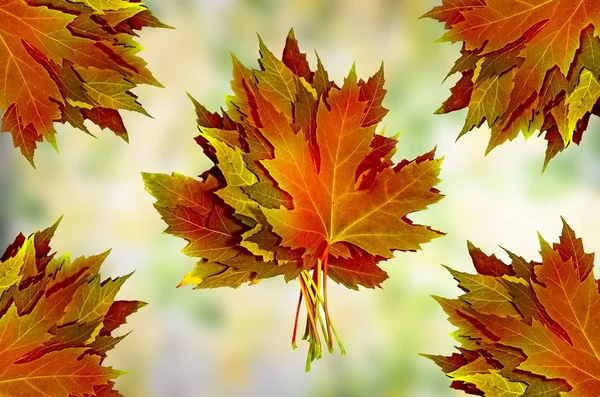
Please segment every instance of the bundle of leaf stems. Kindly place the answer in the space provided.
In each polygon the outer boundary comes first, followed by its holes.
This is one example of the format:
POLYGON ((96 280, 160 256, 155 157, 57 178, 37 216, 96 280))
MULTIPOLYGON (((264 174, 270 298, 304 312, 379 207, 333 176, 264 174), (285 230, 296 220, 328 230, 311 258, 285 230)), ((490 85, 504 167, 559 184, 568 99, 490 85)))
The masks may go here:
POLYGON ((313 269, 312 276, 308 270, 303 270, 298 277, 300 288, 300 293, 296 313, 292 338, 292 345, 293 349, 297 349, 296 339, 299 315, 302 301, 304 299, 307 312, 307 321, 304 335, 302 339, 307 340, 310 344, 305 368, 306 372, 310 371, 312 361, 322 357, 321 341, 317 321, 326 340, 329 352, 334 353, 333 339, 332 334, 335 338, 339 346, 342 356, 346 354, 345 350, 330 319, 327 302, 327 275, 328 249, 326 249, 322 257, 317 259, 317 267, 313 269), (325 322, 320 311, 322 306, 325 322), (323 289, 323 294, 321 294, 321 284, 323 289))

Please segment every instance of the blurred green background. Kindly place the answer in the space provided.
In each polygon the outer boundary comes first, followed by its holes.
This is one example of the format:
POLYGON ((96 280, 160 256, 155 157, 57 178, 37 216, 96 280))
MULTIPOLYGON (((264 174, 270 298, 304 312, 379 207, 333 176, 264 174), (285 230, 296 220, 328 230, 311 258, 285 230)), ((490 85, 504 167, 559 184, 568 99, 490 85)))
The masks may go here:
POLYGON ((472 272, 466 245, 467 238, 487 252, 506 258, 498 244, 532 260, 538 256, 536 230, 551 241, 559 237, 561 214, 584 240, 587 250, 599 250, 600 192, 600 141, 598 120, 593 119, 580 147, 572 147, 552 161, 545 174, 541 174, 546 141, 535 138, 524 144, 522 137, 483 156, 490 133, 485 126, 455 142, 466 112, 434 116, 456 78, 441 83, 458 55, 460 44, 434 44, 444 27, 433 20, 418 20, 438 1, 378 0, 283 1, 279 0, 145 0, 158 17, 178 30, 145 30, 140 41, 146 49, 142 54, 165 89, 139 87, 135 92, 154 120, 132 112, 124 115, 131 142, 129 146, 110 133, 90 126, 97 140, 67 126, 57 125, 60 156, 46 143, 36 153, 37 172, 13 149, 10 134, 0 135, 0 245, 6 246, 19 231, 29 233, 52 224, 60 215, 65 215, 52 246, 59 252, 85 256, 113 248, 102 274, 110 277, 137 270, 120 294, 120 299, 142 299, 150 305, 132 317, 122 331, 135 331, 109 355, 108 364, 132 372, 117 381, 119 390, 127 397, 264 396, 373 396, 446 397, 463 395, 448 388, 450 381, 418 352, 447 354, 453 351, 452 328, 430 294, 452 297, 460 292, 441 264, 472 272), (437 145, 439 155, 445 156, 440 189, 448 197, 426 211, 412 215, 411 219, 449 233, 415 253, 400 253, 382 266, 391 275, 383 290, 349 291, 337 285, 330 286, 330 311, 349 355, 326 355, 305 375, 306 342, 293 352, 290 343, 298 286, 279 279, 262 281, 259 286, 203 291, 174 288, 195 262, 181 253, 185 241, 161 233, 165 227, 143 187, 140 171, 198 175, 210 165, 192 138, 197 134, 194 112, 186 91, 214 111, 224 105, 223 95, 230 92, 231 50, 248 66, 257 68, 258 32, 272 51, 280 55, 288 31, 292 26, 313 67, 316 49, 331 77, 340 83, 355 59, 360 78, 372 76, 384 60, 388 93, 384 105, 391 110, 383 122, 389 135, 402 131, 396 160, 415 157, 437 145))

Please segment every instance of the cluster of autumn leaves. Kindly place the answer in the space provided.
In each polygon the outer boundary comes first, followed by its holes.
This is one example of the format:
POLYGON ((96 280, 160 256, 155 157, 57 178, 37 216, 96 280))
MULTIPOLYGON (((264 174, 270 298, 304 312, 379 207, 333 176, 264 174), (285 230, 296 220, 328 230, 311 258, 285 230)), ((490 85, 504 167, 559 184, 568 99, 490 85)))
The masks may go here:
POLYGON ((28 237, 19 234, 0 259, 0 395, 31 397, 43 395, 48 396, 115 397, 120 395, 114 388, 112 380, 123 373, 102 365, 107 353, 125 336, 112 336, 113 332, 125 323, 128 316, 143 307, 146 303, 135 301, 115 301, 116 295, 129 276, 112 279, 101 280, 99 269, 110 252, 90 257, 80 257, 73 260, 67 255, 57 256, 51 252, 50 243, 59 222, 51 227, 28 237))
POLYGON ((582 242, 563 219, 563 231, 559 241, 551 246, 540 236, 542 262, 528 261, 507 250, 511 262, 509 266, 494 256, 488 256, 469 243, 469 251, 477 274, 469 274, 449 269, 465 294, 455 299, 436 298, 457 330, 452 335, 460 343, 459 352, 448 357, 430 356, 453 381, 452 387, 472 394, 490 396, 600 396, 600 360, 598 355, 600 320, 600 280, 596 280, 593 273, 594 254, 585 253, 582 242))
POLYGON ((88 120, 103 128, 107 128, 127 141, 128 135, 118 110, 129 110, 147 114, 130 90, 140 84, 160 85, 137 54, 143 48, 133 39, 143 27, 169 27, 162 23, 139 1, 109 0, 80 0, 76 1, 58 0, 2 0, 0 7, 0 106, 3 112, 2 130, 12 132, 14 144, 32 164, 37 143, 45 139, 56 148, 54 122, 69 123, 89 134, 84 122, 88 120))
MULTIPOLYGON (((304 337, 309 343, 307 366, 322 354, 322 337, 331 353, 337 335, 328 311, 327 282, 328 278, 351 289, 379 287, 389 276, 378 265, 398 251, 413 251, 444 233, 410 221, 410 216, 443 198, 436 188, 441 162, 432 151, 412 160, 392 161, 398 139, 377 133, 377 127, 388 111, 382 104, 385 96, 383 67, 368 80, 358 80, 353 66, 341 87, 332 82, 319 58, 313 71, 291 30, 280 60, 260 41, 259 69, 248 69, 233 55, 233 95, 226 98, 226 110, 215 114, 194 100, 200 133, 195 140, 214 166, 196 178, 176 174, 143 174, 147 190, 157 199, 155 206, 168 227, 166 232, 189 241, 183 252, 199 261, 180 283, 201 288, 234 287, 277 276, 298 281, 300 291, 292 340, 295 348, 299 313, 303 302, 307 315, 304 337)), ((477 275, 450 270, 465 294, 455 299, 436 298, 458 330, 453 335, 461 344, 451 357, 430 356, 453 381, 451 386, 470 394, 492 396, 600 396, 599 282, 593 276, 593 255, 587 253, 571 228, 565 222, 560 242, 551 246, 541 239, 542 262, 529 262, 509 252, 510 266, 468 244, 477 275)), ((527 137, 539 130, 548 142, 545 164, 572 141, 579 144, 592 114, 599 114, 600 80, 600 7, 591 0, 555 0, 524 2, 505 0, 445 0, 426 15, 444 22, 448 32, 442 39, 463 42, 461 54, 450 74, 462 74, 439 113, 469 108, 462 134, 487 121, 492 134, 488 150, 522 133, 527 137)), ((141 48, 133 39, 142 27, 166 27, 138 0, 0 0, 0 31, 0 107, 3 111, 2 130, 12 132, 15 145, 32 164, 35 147, 44 138, 56 147, 53 122, 67 122, 86 132, 85 119, 128 139, 119 110, 145 112, 130 90, 138 84, 158 84, 137 54, 141 48)), ((98 271, 107 254, 73 260, 50 253, 49 243, 56 226, 27 237, 20 235, 0 259, 0 395, 105 396, 119 396, 111 381, 121 373, 102 365, 107 352, 123 338, 111 335, 133 313, 146 304, 135 301, 115 301, 115 295, 129 276, 101 281, 98 271)))
POLYGON ((441 40, 463 43, 461 54, 448 76, 459 72, 461 76, 451 91, 451 96, 437 112, 443 114, 468 107, 465 123, 459 137, 486 122, 492 132, 487 152, 508 140, 512 140, 522 133, 527 138, 537 131, 548 141, 544 166, 572 142, 579 144, 592 114, 600 115, 600 61, 600 39, 597 34, 600 23, 600 8, 595 0, 562 0, 521 2, 510 0, 444 0, 442 5, 435 8, 425 15, 443 22, 448 31, 441 40))

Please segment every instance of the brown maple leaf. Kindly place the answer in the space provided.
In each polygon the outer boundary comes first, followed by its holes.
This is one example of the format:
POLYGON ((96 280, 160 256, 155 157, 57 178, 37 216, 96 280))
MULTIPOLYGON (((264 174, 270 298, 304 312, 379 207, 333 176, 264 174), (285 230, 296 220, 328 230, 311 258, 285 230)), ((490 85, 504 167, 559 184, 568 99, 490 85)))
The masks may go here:
POLYGON ((0 0, 0 108, 3 112, 2 131, 12 132, 14 144, 32 164, 37 143, 45 139, 56 148, 54 122, 68 122, 75 127, 89 133, 84 123, 86 118, 103 128, 109 128, 124 139, 128 139, 119 110, 129 110, 147 114, 130 90, 138 84, 149 84, 160 86, 146 67, 146 63, 136 55, 142 49, 133 39, 135 31, 147 27, 168 27, 155 18, 141 2, 124 0, 98 1, 88 0, 76 2, 61 0, 0 0))
MULTIPOLYGON (((147 189, 157 200, 155 206, 169 226, 167 232, 188 240, 184 253, 201 259, 196 268, 186 276, 181 285, 194 284, 199 288, 236 287, 244 283, 281 275, 287 280, 298 279, 301 291, 297 313, 304 298, 308 314, 307 337, 311 343, 308 363, 321 355, 318 323, 323 322, 329 351, 333 350, 332 330, 327 307, 327 278, 332 279, 350 288, 379 286, 388 276, 377 264, 393 255, 393 251, 410 251, 420 249, 421 245, 443 234, 428 227, 414 224, 407 216, 443 198, 434 187, 438 182, 441 159, 435 159, 433 151, 415 159, 394 164, 391 159, 398 140, 375 133, 377 125, 388 112, 381 104, 385 95, 383 68, 367 81, 358 80, 353 67, 341 88, 331 81, 319 59, 315 72, 311 68, 290 31, 281 60, 277 59, 260 40, 260 70, 250 70, 233 57, 233 96, 227 97, 227 110, 221 114, 212 113, 195 101, 200 132, 197 141, 216 166, 203 174, 200 180, 179 175, 143 174, 147 189), (321 316, 322 304, 325 321, 321 316)), ((291 343, 295 348, 296 326, 291 343)))

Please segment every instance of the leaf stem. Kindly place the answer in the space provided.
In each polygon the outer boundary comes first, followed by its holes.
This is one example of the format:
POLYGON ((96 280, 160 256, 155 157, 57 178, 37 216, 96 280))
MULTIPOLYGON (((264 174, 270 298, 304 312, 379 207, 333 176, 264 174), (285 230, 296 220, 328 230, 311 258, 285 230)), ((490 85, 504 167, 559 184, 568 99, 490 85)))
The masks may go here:
MULTIPOLYGON (((345 348, 344 348, 332 322, 330 320, 329 322, 329 326, 330 324, 334 337, 335 337, 341 351, 342 356, 343 355, 347 355, 346 354, 345 348)), ((317 297, 320 303, 323 304, 324 302, 323 298, 320 293, 321 292, 317 292, 317 297)))
POLYGON ((340 349, 342 355, 347 354, 332 323, 329 314, 327 302, 327 273, 329 250, 328 246, 321 256, 317 258, 317 264, 311 276, 310 270, 304 270, 298 275, 298 279, 300 286, 300 294, 297 307, 292 338, 292 347, 296 350, 296 342, 299 314, 301 305, 303 299, 307 312, 307 317, 305 334, 302 339, 309 342, 309 351, 307 356, 306 371, 310 371, 311 362, 322 357, 321 341, 319 328, 326 340, 329 352, 334 353, 333 340, 334 336, 340 349), (321 313, 321 307, 323 308, 324 316, 321 313), (318 322, 320 327, 316 327, 318 322))
MULTIPOLYGON (((326 334, 325 329, 325 325, 321 316, 318 304, 319 302, 316 295, 313 291, 313 288, 317 293, 319 289, 315 289, 314 280, 314 274, 312 279, 307 270, 301 273, 307 285, 307 289, 309 293, 312 304, 313 309, 322 331, 324 336, 326 334)), ((315 333, 318 332, 315 328, 315 333)))
POLYGON ((300 291, 299 296, 296 312, 293 331, 292 340, 292 348, 295 350, 297 347, 296 340, 298 324, 300 310, 303 296, 302 291, 300 291))
POLYGON ((328 261, 329 253, 329 245, 325 250, 323 257, 321 261, 323 266, 323 293, 324 297, 323 302, 323 307, 326 319, 327 327, 327 341, 328 347, 330 352, 333 352, 333 341, 332 336, 331 321, 329 316, 328 305, 327 282, 328 261))
POLYGON ((315 319, 315 308, 312 304, 311 300, 309 299, 310 295, 308 291, 307 286, 303 277, 305 271, 303 271, 299 277, 300 285, 302 292, 306 299, 304 299, 310 324, 310 331, 308 337, 308 341, 310 345, 308 357, 307 356, 306 372, 310 371, 310 363, 316 359, 321 358, 321 343, 319 333, 318 335, 315 319))

